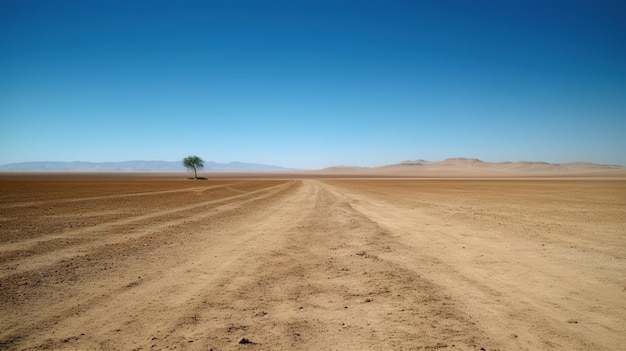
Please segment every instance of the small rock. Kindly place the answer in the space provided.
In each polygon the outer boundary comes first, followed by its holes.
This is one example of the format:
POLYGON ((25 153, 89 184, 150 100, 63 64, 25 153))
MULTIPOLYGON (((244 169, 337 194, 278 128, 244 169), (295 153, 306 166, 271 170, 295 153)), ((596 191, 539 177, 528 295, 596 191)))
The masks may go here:
POLYGON ((570 319, 566 322, 572 324, 577 324, 578 322, 578 321, 574 319, 570 319))
POLYGON ((244 337, 245 338, 242 338, 239 342, 239 344, 255 344, 255 343, 244 337))

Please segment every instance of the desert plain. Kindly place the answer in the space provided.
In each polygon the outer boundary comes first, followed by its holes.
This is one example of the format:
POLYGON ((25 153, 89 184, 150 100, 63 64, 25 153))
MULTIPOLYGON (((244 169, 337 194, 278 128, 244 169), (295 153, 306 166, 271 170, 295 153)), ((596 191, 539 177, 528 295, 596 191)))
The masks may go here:
POLYGON ((211 176, 208 180, 192 181, 180 175, 112 174, 0 174, 0 350, 527 350, 623 350, 626 344, 626 178, 512 178, 482 179, 338 177, 320 175, 211 176))

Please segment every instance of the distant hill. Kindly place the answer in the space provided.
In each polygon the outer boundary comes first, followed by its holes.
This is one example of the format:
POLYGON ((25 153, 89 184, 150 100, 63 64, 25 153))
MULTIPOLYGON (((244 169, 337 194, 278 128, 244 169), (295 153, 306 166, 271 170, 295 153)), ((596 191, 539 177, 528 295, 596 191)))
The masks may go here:
MULTIPOLYGON (((177 172, 186 170, 180 161, 134 161, 112 162, 84 162, 80 161, 68 162, 55 162, 46 161, 42 162, 30 162, 6 164, 0 166, 0 171, 22 171, 33 172, 46 171, 89 172, 177 172)), ((226 163, 206 162, 203 171, 214 172, 268 172, 287 171, 291 169, 271 165, 237 162, 226 163)))
MULTIPOLYGON (((206 162, 202 172, 244 173, 269 172, 287 172, 291 171, 295 174, 314 174, 332 176, 339 176, 424 177, 546 177, 559 176, 626 177, 626 167, 615 165, 606 165, 583 162, 575 162, 558 164, 554 163, 521 161, 517 162, 488 162, 477 159, 463 158, 451 158, 440 161, 409 160, 398 163, 376 167, 336 166, 314 171, 302 171, 269 165, 239 162, 224 163, 206 162)), ((0 165, 0 172, 158 172, 182 172, 186 170, 180 161, 135 161, 113 162, 29 162, 0 165)))
POLYGON ((377 167, 330 167, 317 172, 332 175, 377 176, 422 177, 545 177, 561 176, 626 177, 626 167, 615 165, 606 165, 583 162, 576 162, 559 164, 543 162, 530 162, 526 161, 512 162, 488 162, 477 159, 465 158, 451 158, 440 161, 410 160, 394 164, 377 167))

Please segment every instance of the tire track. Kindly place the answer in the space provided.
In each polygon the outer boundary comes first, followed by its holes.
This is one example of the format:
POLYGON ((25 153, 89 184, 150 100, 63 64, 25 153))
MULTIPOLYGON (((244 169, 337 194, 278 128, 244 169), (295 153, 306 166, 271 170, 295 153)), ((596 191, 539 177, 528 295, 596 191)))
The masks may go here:
MULTIPOLYGON (((122 246, 118 243, 110 248, 116 257, 132 257, 122 253, 128 250, 138 260, 127 266, 118 266, 115 274, 108 275, 100 273, 92 277, 97 285, 95 289, 84 281, 76 290, 56 298, 56 303, 48 304, 41 311, 35 306, 23 305, 31 311, 18 315, 23 319, 22 323, 0 329, 0 345, 17 349, 46 348, 99 349, 131 349, 130 346, 114 342, 131 329, 129 343, 138 342, 138 335, 144 335, 154 328, 163 330, 171 320, 169 314, 179 312, 201 290, 211 286, 216 277, 214 273, 224 271, 229 266, 243 260, 248 251, 237 250, 238 247, 246 247, 251 240, 259 240, 259 230, 253 229, 255 223, 275 214, 274 207, 288 206, 280 200, 293 196, 299 183, 288 181, 282 184, 230 198, 219 211, 198 213, 187 219, 206 224, 207 229, 178 233, 178 246, 164 247, 157 244, 159 240, 170 237, 171 229, 156 235, 145 236, 142 240, 122 246), (142 316, 147 324, 136 330, 137 316, 142 316), (79 346, 67 342, 79 340, 84 342, 79 346), (51 338, 57 330, 59 339, 51 338), (147 265, 145 259, 154 264, 147 265)), ((98 260, 95 255, 107 256, 107 251, 94 249, 90 259, 103 264, 104 259, 98 260)), ((190 220, 181 227, 194 227, 190 220)), ((84 270, 86 262, 76 263, 84 270)), ((140 341, 149 340, 147 336, 140 341)))
POLYGON ((289 182, 241 194, 215 200, 209 200, 194 204, 132 217, 104 223, 90 227, 66 232, 60 235, 46 236, 43 240, 39 239, 24 241, 13 244, 3 244, 3 253, 8 254, 12 251, 22 251, 46 241, 59 240, 80 236, 84 236, 105 233, 118 227, 145 222, 150 222, 149 227, 132 230, 128 233, 121 235, 102 235, 95 238, 96 242, 92 241, 45 253, 41 255, 35 255, 11 261, 3 264, 3 270, 0 274, 0 280, 10 275, 19 274, 46 266, 104 246, 135 239, 158 231, 168 227, 175 226, 188 222, 198 221, 205 217, 245 204, 245 202, 234 204, 229 203, 238 200, 258 196, 263 193, 270 192, 262 196, 266 197, 288 186, 289 182), (202 211, 198 214, 170 220, 158 220, 159 224, 152 224, 154 220, 194 210, 198 211, 204 207, 222 205, 224 206, 214 208, 211 212, 202 211))
POLYGON ((576 262, 567 257, 572 255, 571 248, 551 248, 552 255, 546 256, 542 245, 526 237, 517 237, 498 230, 473 228, 460 221, 451 222, 448 217, 427 214, 422 211, 399 206, 389 201, 379 201, 368 197, 366 192, 352 193, 339 187, 327 186, 336 193, 343 193, 355 210, 395 235, 402 244, 402 255, 384 257, 404 267, 424 266, 423 275, 440 284, 461 302, 459 306, 476 320, 479 326, 508 349, 532 350, 537 349, 612 349, 626 342, 626 338, 620 335, 620 311, 626 310, 626 303, 618 297, 624 293, 595 277, 593 272, 607 274, 624 269, 617 266, 614 259, 605 257, 597 252, 578 253, 576 262), (570 327, 583 319, 589 320, 587 326, 570 327), (614 336, 607 341, 606 334, 614 336))
POLYGON ((151 233, 103 246, 92 246, 85 255, 77 253, 69 259, 23 274, 24 279, 40 279, 43 283, 16 291, 31 295, 5 309, 6 321, 0 323, 0 345, 10 350, 63 349, 145 350, 149 349, 230 350, 252 347, 256 350, 421 349, 457 348, 478 350, 481 345, 490 345, 482 333, 457 309, 444 290, 421 275, 420 269, 404 267, 384 257, 404 253, 397 238, 351 207, 350 197, 317 181, 302 180, 266 188, 251 196, 232 196, 230 201, 189 210, 172 226, 162 226, 149 219, 151 233), (239 345, 241 338, 249 338, 255 345, 239 345), (53 281, 46 281, 48 272, 55 274, 53 281))
POLYGON ((164 190, 145 192, 123 194, 107 195, 88 197, 63 199, 47 200, 23 202, 19 202, 17 203, 0 205, 0 209, 19 208, 37 206, 52 204, 73 203, 78 202, 100 200, 114 199, 134 197, 157 195, 186 192, 191 192, 203 190, 208 190, 216 188, 225 187, 247 182, 251 182, 246 180, 232 183, 197 187, 180 189, 164 190))
MULTIPOLYGON (((234 195, 242 193, 234 189, 255 187, 256 182, 242 180, 236 188, 232 182, 219 184, 201 188, 192 192, 182 191, 177 191, 164 194, 160 192, 141 192, 146 196, 121 196, 115 195, 109 199, 101 200, 82 201, 84 197, 77 201, 49 204, 45 206, 21 207, 0 210, 0 247, 10 249, 11 245, 19 247, 22 242, 27 248, 29 243, 45 242, 46 237, 62 236, 66 232, 88 227, 95 226, 107 221, 119 220, 130 217, 156 211, 169 209, 173 207, 196 203, 206 199, 208 193, 211 198, 219 198, 230 194, 234 195)), ((75 185, 75 188, 66 189, 62 191, 75 191, 79 192, 94 186, 94 191, 100 194, 115 187, 116 184, 92 182, 91 183, 75 185)), ((20 202, 20 193, 14 189, 9 195, 13 202, 20 202)), ((47 196, 59 192, 52 184, 51 189, 46 189, 42 196, 47 196)), ((163 186, 181 186, 173 181, 163 186)), ((36 189, 42 188, 41 183, 37 183, 32 187, 36 189)), ((25 255, 33 252, 24 252, 25 255)), ((101 198, 110 196, 97 196, 101 198)))
MULTIPOLYGON (((53 235, 47 234, 43 238, 37 237, 30 239, 26 239, 11 243, 3 243, 2 246, 3 251, 8 252, 16 250, 26 250, 30 247, 47 241, 70 238, 74 236, 89 234, 106 230, 110 228, 149 220, 199 208, 205 206, 235 199, 248 195, 252 195, 265 190, 262 189, 252 193, 244 191, 237 191, 238 195, 213 200, 209 200, 202 202, 196 202, 189 205, 139 215, 101 223, 85 228, 81 228, 73 230, 66 230, 59 234, 53 235)), ((220 188, 227 188, 233 184, 223 184, 217 186, 203 187, 202 190, 220 188)))
MULTIPOLYGON (((200 350, 337 350, 342 349, 449 350, 619 349, 626 341, 620 332, 624 323, 623 278, 610 276, 624 271, 624 260, 601 256, 601 251, 576 252, 570 247, 543 248, 535 239, 514 235, 498 227, 472 227, 465 217, 450 215, 449 209, 465 214, 455 201, 459 189, 448 192, 450 200, 412 191, 412 183, 398 188, 383 180, 369 181, 368 185, 351 186, 350 180, 285 180, 281 185, 248 185, 246 194, 243 186, 219 192, 225 198, 200 201, 163 209, 162 199, 153 202, 160 210, 102 223, 100 229, 72 229, 67 239, 93 239, 93 243, 80 243, 35 257, 37 265, 29 269, 27 257, 16 259, 15 274, 8 273, 0 278, 0 349, 17 350, 64 349, 140 350, 157 349, 200 350), (238 344, 245 337, 254 344, 238 344), (415 209, 413 196, 422 203, 415 209)), ((464 197, 470 197, 476 209, 492 213, 484 204, 512 193, 486 195, 463 186, 464 197)))
POLYGON ((176 316, 166 326, 160 325, 153 330, 154 340, 149 343, 136 342, 128 347, 165 349, 186 348, 192 343, 195 349, 235 349, 238 341, 245 337, 253 341, 257 350, 315 349, 320 350, 355 349, 430 349, 454 347, 477 350, 480 338, 485 346, 491 343, 454 305, 442 288, 423 278, 415 271, 381 258, 383 253, 393 254, 400 244, 376 224, 351 208, 343 195, 332 191, 318 181, 305 180, 302 190, 285 205, 271 211, 275 214, 267 218, 255 228, 250 240, 234 247, 236 260, 214 273, 212 284, 186 298, 184 304, 177 306, 176 316))

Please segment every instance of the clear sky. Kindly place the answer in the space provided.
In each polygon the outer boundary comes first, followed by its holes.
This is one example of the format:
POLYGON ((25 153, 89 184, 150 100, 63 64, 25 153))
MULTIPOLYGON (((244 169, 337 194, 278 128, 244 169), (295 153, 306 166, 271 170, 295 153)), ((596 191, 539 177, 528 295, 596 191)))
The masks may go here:
POLYGON ((379 1, 354 0, 216 1, 102 0, 66 1, 0 0, 0 164, 30 161, 72 161, 179 160, 192 153, 217 162, 244 161, 299 168, 319 168, 334 165, 378 166, 410 159, 440 160, 450 157, 479 158, 488 161, 537 161, 558 162, 583 161, 626 165, 626 6, 624 1, 477 0, 379 1))

